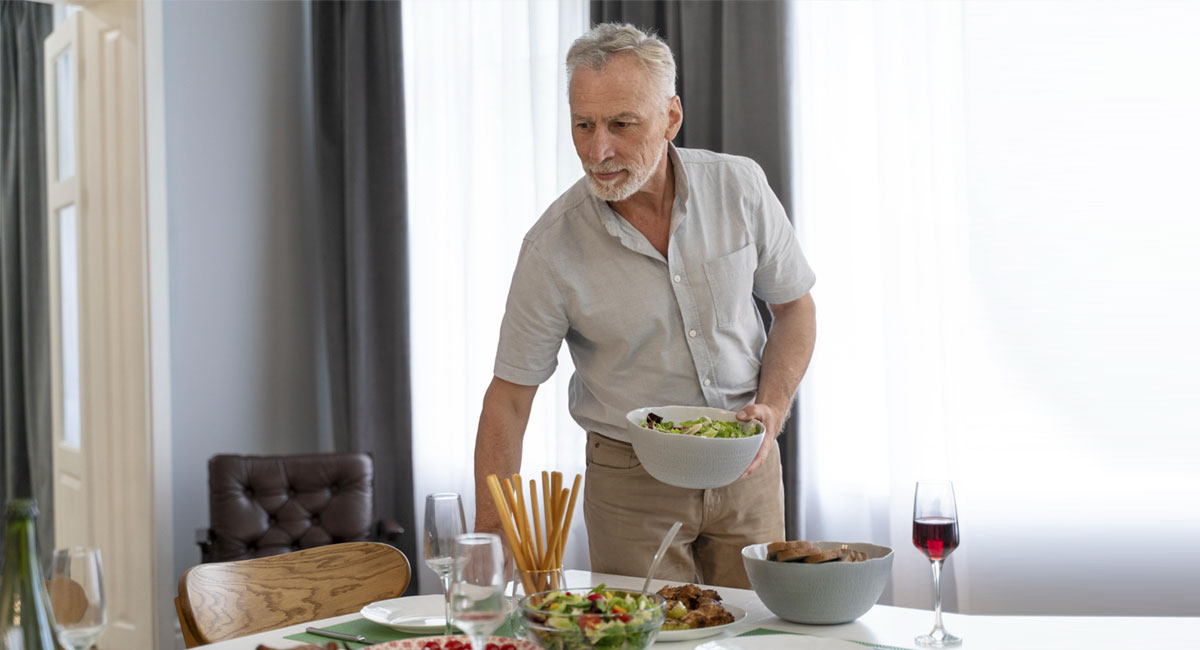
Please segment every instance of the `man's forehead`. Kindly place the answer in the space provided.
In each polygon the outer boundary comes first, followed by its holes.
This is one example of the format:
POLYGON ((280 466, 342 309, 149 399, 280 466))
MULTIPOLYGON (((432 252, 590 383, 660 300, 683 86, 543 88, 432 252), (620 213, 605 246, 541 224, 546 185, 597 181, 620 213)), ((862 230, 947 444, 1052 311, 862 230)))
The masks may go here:
POLYGON ((577 111, 573 108, 571 113, 572 119, 583 119, 595 121, 604 121, 608 122, 615 121, 628 121, 637 120, 643 118, 643 114, 637 111, 627 110, 611 114, 596 115, 577 111))

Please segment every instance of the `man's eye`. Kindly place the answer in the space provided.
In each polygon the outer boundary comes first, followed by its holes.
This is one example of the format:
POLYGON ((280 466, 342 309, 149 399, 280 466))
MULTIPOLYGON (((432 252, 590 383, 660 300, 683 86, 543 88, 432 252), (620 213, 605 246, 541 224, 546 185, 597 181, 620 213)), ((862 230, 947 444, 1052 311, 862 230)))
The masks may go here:
POLYGON ((626 128, 633 125, 631 122, 625 122, 619 121, 613 123, 616 128, 626 128))
POLYGON ((585 130, 590 127, 590 124, 586 123, 576 123, 574 127, 581 130, 585 130))

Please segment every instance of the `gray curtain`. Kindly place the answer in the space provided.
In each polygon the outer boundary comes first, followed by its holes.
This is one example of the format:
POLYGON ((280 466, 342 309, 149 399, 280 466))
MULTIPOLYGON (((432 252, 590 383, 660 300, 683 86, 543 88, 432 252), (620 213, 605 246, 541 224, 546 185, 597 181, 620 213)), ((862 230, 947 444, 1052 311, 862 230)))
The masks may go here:
POLYGON ((13 497, 34 497, 39 507, 39 544, 44 558, 53 547, 52 450, 50 383, 48 265, 45 193, 43 42, 53 28, 52 6, 17 0, 0 2, 0 473, 0 502, 6 503, 13 497))
POLYGON ((316 218, 320 348, 322 435, 335 450, 366 451, 374 456, 377 515, 396 518, 406 531, 401 548, 413 563, 417 562, 412 476, 411 411, 409 354, 405 147, 400 3, 393 2, 312 2, 310 18, 312 46, 312 88, 317 184, 316 218))
MULTIPOLYGON (((789 215, 795 214, 789 181, 792 162, 789 149, 790 127, 788 99, 787 2, 771 0, 744 2, 700 0, 668 1, 616 0, 592 0, 591 22, 623 22, 654 31, 669 44, 677 60, 677 87, 685 117, 676 145, 747 156, 759 163, 789 215)), ((796 403, 779 440, 782 453, 789 539, 799 539, 800 472, 798 431, 799 407, 796 403)), ((764 305, 758 305, 769 327, 770 316, 764 305)))

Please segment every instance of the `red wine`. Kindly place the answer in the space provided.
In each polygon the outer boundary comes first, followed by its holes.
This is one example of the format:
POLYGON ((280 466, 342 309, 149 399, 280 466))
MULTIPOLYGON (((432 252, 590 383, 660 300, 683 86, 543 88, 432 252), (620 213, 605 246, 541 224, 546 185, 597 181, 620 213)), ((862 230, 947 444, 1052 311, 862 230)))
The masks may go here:
POLYGON ((959 534, 956 520, 942 517, 923 517, 914 520, 913 525, 912 541, 915 546, 932 560, 944 560, 959 544, 959 534))

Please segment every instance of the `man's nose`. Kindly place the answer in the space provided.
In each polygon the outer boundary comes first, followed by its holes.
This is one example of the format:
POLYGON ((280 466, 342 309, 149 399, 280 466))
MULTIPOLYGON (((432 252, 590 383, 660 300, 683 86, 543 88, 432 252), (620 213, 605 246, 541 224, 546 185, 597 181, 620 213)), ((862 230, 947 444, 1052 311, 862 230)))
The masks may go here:
POLYGON ((614 156, 612 137, 603 128, 597 128, 592 136, 589 149, 589 162, 596 164, 603 162, 614 156))

